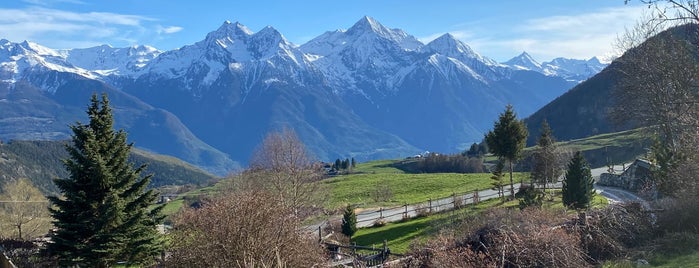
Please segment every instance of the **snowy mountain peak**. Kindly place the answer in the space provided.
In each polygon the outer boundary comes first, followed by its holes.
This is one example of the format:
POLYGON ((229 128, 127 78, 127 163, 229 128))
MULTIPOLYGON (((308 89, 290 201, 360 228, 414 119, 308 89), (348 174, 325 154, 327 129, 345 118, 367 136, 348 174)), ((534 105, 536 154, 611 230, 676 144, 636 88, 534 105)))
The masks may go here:
POLYGON ((347 35, 357 37, 368 34, 373 34, 385 39, 387 39, 397 43, 404 49, 409 50, 416 50, 424 45, 414 37, 399 29, 390 29, 386 27, 373 18, 368 16, 364 16, 345 32, 347 35))
POLYGON ((447 56, 453 57, 453 53, 474 55, 475 53, 469 46, 458 40, 454 36, 449 33, 447 33, 435 39, 426 45, 426 49, 428 49, 434 52, 438 52, 447 56))
POLYGON ((79 49, 62 50, 60 52, 66 59, 70 63, 78 67, 94 71, 104 76, 115 75, 120 75, 133 76, 150 61, 162 53, 153 47, 142 45, 138 45, 122 48, 115 48, 110 45, 101 45, 95 47, 79 49))
POLYGON ((593 57, 588 60, 584 60, 563 58, 556 58, 548 62, 539 63, 530 56, 527 52, 524 52, 518 56, 513 58, 506 62, 504 64, 515 70, 529 70, 538 72, 550 76, 558 76, 570 81, 581 82, 596 74, 606 67, 608 64, 601 63, 597 57, 593 57))
POLYGON ((370 31, 379 33, 384 32, 391 31, 388 29, 380 23, 371 17, 367 16, 364 16, 351 27, 348 31, 349 32, 366 32, 370 31))
POLYGON ((524 50, 521 54, 511 59, 504 63, 504 64, 509 66, 515 69, 523 70, 542 71, 542 65, 534 59, 524 50))
POLYGON ((431 53, 438 53, 442 55, 462 61, 477 70, 484 69, 474 65, 483 64, 487 66, 498 66, 499 64, 494 60, 484 57, 472 50, 469 46, 458 39, 450 33, 446 33, 427 44, 422 50, 431 53))
POLYGON ((219 40, 228 38, 239 39, 244 39, 252 35, 254 33, 245 26, 238 22, 232 23, 229 21, 225 21, 218 29, 214 31, 209 33, 206 38, 208 40, 219 40))

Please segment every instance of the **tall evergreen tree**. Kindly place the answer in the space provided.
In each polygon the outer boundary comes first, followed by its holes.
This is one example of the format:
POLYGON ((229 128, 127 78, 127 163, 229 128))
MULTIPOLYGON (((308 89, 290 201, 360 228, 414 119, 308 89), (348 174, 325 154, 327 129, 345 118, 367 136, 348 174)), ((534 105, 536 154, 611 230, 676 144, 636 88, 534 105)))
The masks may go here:
POLYGON ((55 179, 55 183, 62 193, 61 197, 56 196, 48 197, 54 206, 51 211, 56 229, 47 248, 48 253, 58 258, 61 266, 109 267, 117 262, 124 261, 130 264, 150 265, 162 251, 162 241, 155 227, 163 218, 160 214, 161 207, 152 210, 148 207, 155 202, 157 195, 153 190, 145 190, 152 176, 140 176, 146 165, 135 168, 127 160, 132 144, 127 144, 126 133, 122 130, 114 132, 112 112, 106 94, 102 95, 101 102, 94 93, 87 111, 90 121, 87 125, 77 123, 71 127, 72 133, 72 144, 65 146, 71 157, 63 161, 69 174, 68 178, 55 179))
POLYGON ((563 183, 562 194, 563 204, 567 207, 574 209, 581 209, 588 208, 594 194, 593 181, 590 168, 582 153, 577 151, 568 166, 565 179, 563 183))
POLYGON ((494 125, 494 129, 492 131, 488 132, 485 138, 490 152, 499 157, 507 160, 509 165, 510 191, 511 196, 514 197, 514 185, 513 176, 514 162, 520 159, 525 145, 528 134, 527 129, 522 120, 517 120, 516 115, 513 109, 512 105, 507 105, 505 113, 500 114, 499 119, 494 125))
POLYGON ((555 143, 555 138, 554 138, 550 127, 546 120, 543 120, 541 128, 541 134, 537 143, 537 147, 534 153, 533 163, 531 175, 532 177, 532 181, 543 185, 543 192, 546 192, 546 184, 555 181, 562 171, 559 165, 559 157, 555 143))
POLYGON ((352 206, 348 205, 345 209, 343 214, 342 225, 341 224, 342 233, 349 237, 350 238, 354 235, 357 229, 357 220, 356 215, 352 206))

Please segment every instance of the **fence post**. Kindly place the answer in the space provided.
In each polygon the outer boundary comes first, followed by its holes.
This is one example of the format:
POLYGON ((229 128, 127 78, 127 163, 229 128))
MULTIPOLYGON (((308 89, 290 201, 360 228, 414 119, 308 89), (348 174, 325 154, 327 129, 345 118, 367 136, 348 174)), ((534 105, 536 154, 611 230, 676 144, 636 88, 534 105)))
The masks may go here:
POLYGON ((389 255, 387 244, 387 240, 384 239, 383 242, 382 259, 382 263, 386 261, 388 258, 388 253, 389 255))
POLYGON ((454 191, 452 194, 452 203, 454 211, 456 208, 457 210, 456 198, 456 194, 454 191))
POLYGON ((323 225, 319 225, 318 228, 318 232, 319 242, 322 242, 322 237, 321 226, 323 225))
POLYGON ((383 219, 383 214, 382 216, 383 212, 383 208, 381 207, 379 211, 380 215, 379 218, 380 220, 383 219))
POLYGON ((431 215, 432 211, 432 200, 433 199, 429 198, 429 212, 431 215))
POLYGON ((404 213, 403 218, 406 219, 408 218, 408 214, 407 203, 404 203, 404 213))
POLYGON ((475 190, 473 196, 474 200, 474 205, 477 205, 479 202, 479 194, 477 189, 476 192, 475 190))

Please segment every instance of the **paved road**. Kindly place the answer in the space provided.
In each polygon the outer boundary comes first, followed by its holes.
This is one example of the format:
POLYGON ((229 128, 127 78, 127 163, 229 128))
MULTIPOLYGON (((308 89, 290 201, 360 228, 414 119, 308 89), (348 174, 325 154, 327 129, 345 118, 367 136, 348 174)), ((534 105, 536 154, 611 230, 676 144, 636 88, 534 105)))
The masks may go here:
MULTIPOLYGON (((394 222, 402 220, 403 216, 411 217, 415 217, 420 210, 428 211, 435 212, 452 210, 454 207, 454 197, 445 197, 447 198, 433 200, 430 202, 426 202, 416 205, 411 205, 394 207, 377 210, 375 209, 369 209, 357 213, 357 227, 368 227, 374 225, 377 220, 381 219, 386 222, 394 222)), ((499 197, 497 191, 488 189, 489 190, 478 191, 478 199, 482 201, 499 197)), ((473 204, 473 193, 468 193, 458 196, 457 194, 457 201, 460 196, 463 205, 473 204)), ((504 190, 506 195, 509 195, 509 185, 507 185, 504 190)), ((515 190, 519 188, 520 184, 518 183, 514 185, 515 190)))

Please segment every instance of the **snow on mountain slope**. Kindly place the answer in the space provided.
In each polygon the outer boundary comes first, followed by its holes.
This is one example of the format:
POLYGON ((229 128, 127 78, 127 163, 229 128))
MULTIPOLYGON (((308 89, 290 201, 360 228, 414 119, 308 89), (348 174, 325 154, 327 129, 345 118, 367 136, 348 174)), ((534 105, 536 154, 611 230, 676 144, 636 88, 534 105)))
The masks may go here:
POLYGON ((313 63, 323 72, 330 85, 336 92, 341 93, 347 91, 354 92, 369 98, 373 90, 383 95, 387 91, 395 90, 394 85, 386 84, 387 78, 403 67, 411 65, 415 61, 419 48, 425 46, 414 37, 398 29, 389 29, 370 17, 363 17, 347 30, 339 30, 332 32, 327 32, 311 40, 300 47, 301 51, 315 56, 313 63))
MULTIPOLYGON (((88 70, 73 66, 57 51, 44 47, 32 42, 25 41, 21 43, 15 43, 2 39, 0 42, 0 81, 11 84, 21 80, 27 80, 37 79, 36 74, 49 71, 53 71, 76 74, 86 78, 97 79, 98 75, 88 70)), ((44 81, 35 81, 38 87, 49 92, 53 92, 65 82, 52 79, 47 80, 40 75, 38 79, 44 79, 44 81)))
POLYGON ((515 70, 529 70, 538 72, 550 76, 558 76, 570 81, 581 82, 598 73, 608 65, 603 63, 602 63, 595 57, 588 60, 571 59, 563 58, 556 58, 549 62, 540 63, 533 59, 527 52, 525 52, 503 63, 503 64, 515 70))
POLYGON ((58 52, 69 62, 75 66, 96 72, 103 76, 116 75, 122 75, 132 77, 151 60, 158 56, 162 52, 152 47, 144 45, 121 48, 114 48, 108 45, 103 45, 89 48, 62 50, 58 52))
POLYGON ((527 52, 522 52, 521 54, 503 63, 505 65, 509 66, 514 69, 521 70, 529 70, 539 72, 544 72, 541 64, 530 56, 527 52))
MULTIPOLYGON (((307 69, 310 59, 303 54, 291 43, 284 38, 282 34, 272 27, 267 26, 255 34, 239 22, 231 23, 226 21, 215 31, 209 33, 204 40, 183 47, 179 49, 165 52, 147 64, 138 75, 141 76, 147 75, 153 79, 165 79, 180 78, 190 89, 213 84, 226 70, 235 71, 252 72, 250 79, 255 80, 255 72, 259 64, 265 65, 289 61, 303 69, 307 69)), ((297 79, 291 70, 289 78, 297 79)), ((285 77, 279 77, 279 80, 285 80, 285 77)))
POLYGON ((469 46, 458 40, 452 35, 447 33, 430 42, 420 50, 431 54, 436 53, 457 60, 466 65, 480 76, 495 80, 501 79, 505 75, 506 71, 503 69, 507 67, 491 59, 483 56, 472 50, 469 46))
POLYGON ((607 66, 607 64, 603 64, 595 57, 588 60, 584 60, 561 58, 556 58, 549 62, 542 63, 542 66, 547 74, 563 77, 570 80, 581 82, 598 73, 607 66))

